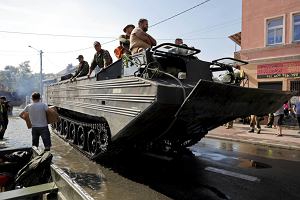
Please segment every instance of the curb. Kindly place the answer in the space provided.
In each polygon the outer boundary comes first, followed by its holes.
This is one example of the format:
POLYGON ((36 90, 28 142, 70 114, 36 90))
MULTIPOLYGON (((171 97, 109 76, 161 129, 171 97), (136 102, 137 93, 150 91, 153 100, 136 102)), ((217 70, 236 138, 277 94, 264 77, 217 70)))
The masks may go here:
POLYGON ((205 138, 218 139, 222 140, 233 141, 237 142, 253 144, 258 145, 270 147, 274 147, 279 148, 291 150, 296 150, 300 151, 300 146, 291 145, 279 144, 267 142, 262 142, 250 140, 243 139, 231 138, 219 136, 213 135, 206 135, 205 138))

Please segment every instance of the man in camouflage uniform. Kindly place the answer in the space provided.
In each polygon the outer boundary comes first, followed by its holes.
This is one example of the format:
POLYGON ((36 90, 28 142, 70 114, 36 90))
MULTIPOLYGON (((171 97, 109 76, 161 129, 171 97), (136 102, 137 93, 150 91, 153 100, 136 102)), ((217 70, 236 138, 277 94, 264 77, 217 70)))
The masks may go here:
POLYGON ((101 71, 100 70, 101 68, 105 69, 106 67, 112 63, 112 59, 109 52, 108 51, 101 48, 101 44, 97 41, 94 42, 94 47, 96 51, 96 52, 94 56, 93 60, 89 69, 88 78, 90 78, 90 76, 93 70, 98 66, 99 69, 96 71, 95 69, 95 74, 96 74, 101 71))
POLYGON ((126 35, 120 35, 119 38, 120 45, 114 50, 115 55, 119 60, 125 54, 131 54, 130 49, 129 51, 130 45, 130 35, 132 31, 135 27, 134 25, 130 24, 128 25, 126 25, 123 30, 125 34, 126 35))

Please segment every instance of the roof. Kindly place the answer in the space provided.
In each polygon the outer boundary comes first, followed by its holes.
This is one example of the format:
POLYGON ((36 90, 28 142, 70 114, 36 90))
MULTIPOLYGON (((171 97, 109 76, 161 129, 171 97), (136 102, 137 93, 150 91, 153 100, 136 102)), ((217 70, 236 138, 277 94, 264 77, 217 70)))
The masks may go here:
POLYGON ((230 39, 240 46, 241 46, 241 32, 237 32, 239 33, 236 33, 232 35, 229 36, 230 39))

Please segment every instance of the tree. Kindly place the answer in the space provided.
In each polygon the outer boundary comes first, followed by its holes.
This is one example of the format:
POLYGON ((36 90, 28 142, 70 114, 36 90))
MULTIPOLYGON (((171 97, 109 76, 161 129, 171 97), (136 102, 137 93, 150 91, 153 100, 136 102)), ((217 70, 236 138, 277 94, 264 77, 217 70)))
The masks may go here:
POLYGON ((37 81, 36 80, 36 76, 32 74, 29 63, 29 61, 22 62, 24 63, 19 64, 18 71, 16 78, 17 81, 15 90, 18 94, 23 96, 28 95, 32 95, 30 94, 34 91, 38 91, 39 86, 39 82, 37 81))
POLYGON ((16 67, 12 66, 6 66, 3 71, 0 72, 0 81, 5 87, 9 88, 9 91, 14 91, 15 85, 16 87, 16 76, 14 75, 18 74, 18 69, 16 67))

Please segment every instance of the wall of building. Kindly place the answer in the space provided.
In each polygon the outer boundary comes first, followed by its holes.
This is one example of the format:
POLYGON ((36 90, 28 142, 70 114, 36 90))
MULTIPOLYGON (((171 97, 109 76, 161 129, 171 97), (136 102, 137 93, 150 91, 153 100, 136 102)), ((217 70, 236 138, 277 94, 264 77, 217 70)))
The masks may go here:
POLYGON ((300 42, 292 42, 292 16, 296 13, 300 13, 300 0, 243 0, 242 9, 242 23, 241 50, 235 53, 240 56, 240 59, 248 61, 250 64, 243 67, 243 68, 249 79, 249 87, 258 87, 264 85, 274 84, 274 88, 280 81, 282 85, 282 90, 290 90, 291 81, 300 80, 300 42), (267 45, 266 37, 267 35, 267 20, 275 18, 283 15, 283 40, 282 44, 272 45, 267 45))
POLYGON ((291 13, 300 12, 300 5, 299 0, 243 0, 242 7, 242 37, 241 50, 247 50, 261 48, 265 47, 265 25, 266 19, 273 18, 280 16, 284 16, 284 21, 286 26, 285 33, 285 44, 291 43, 291 13))

